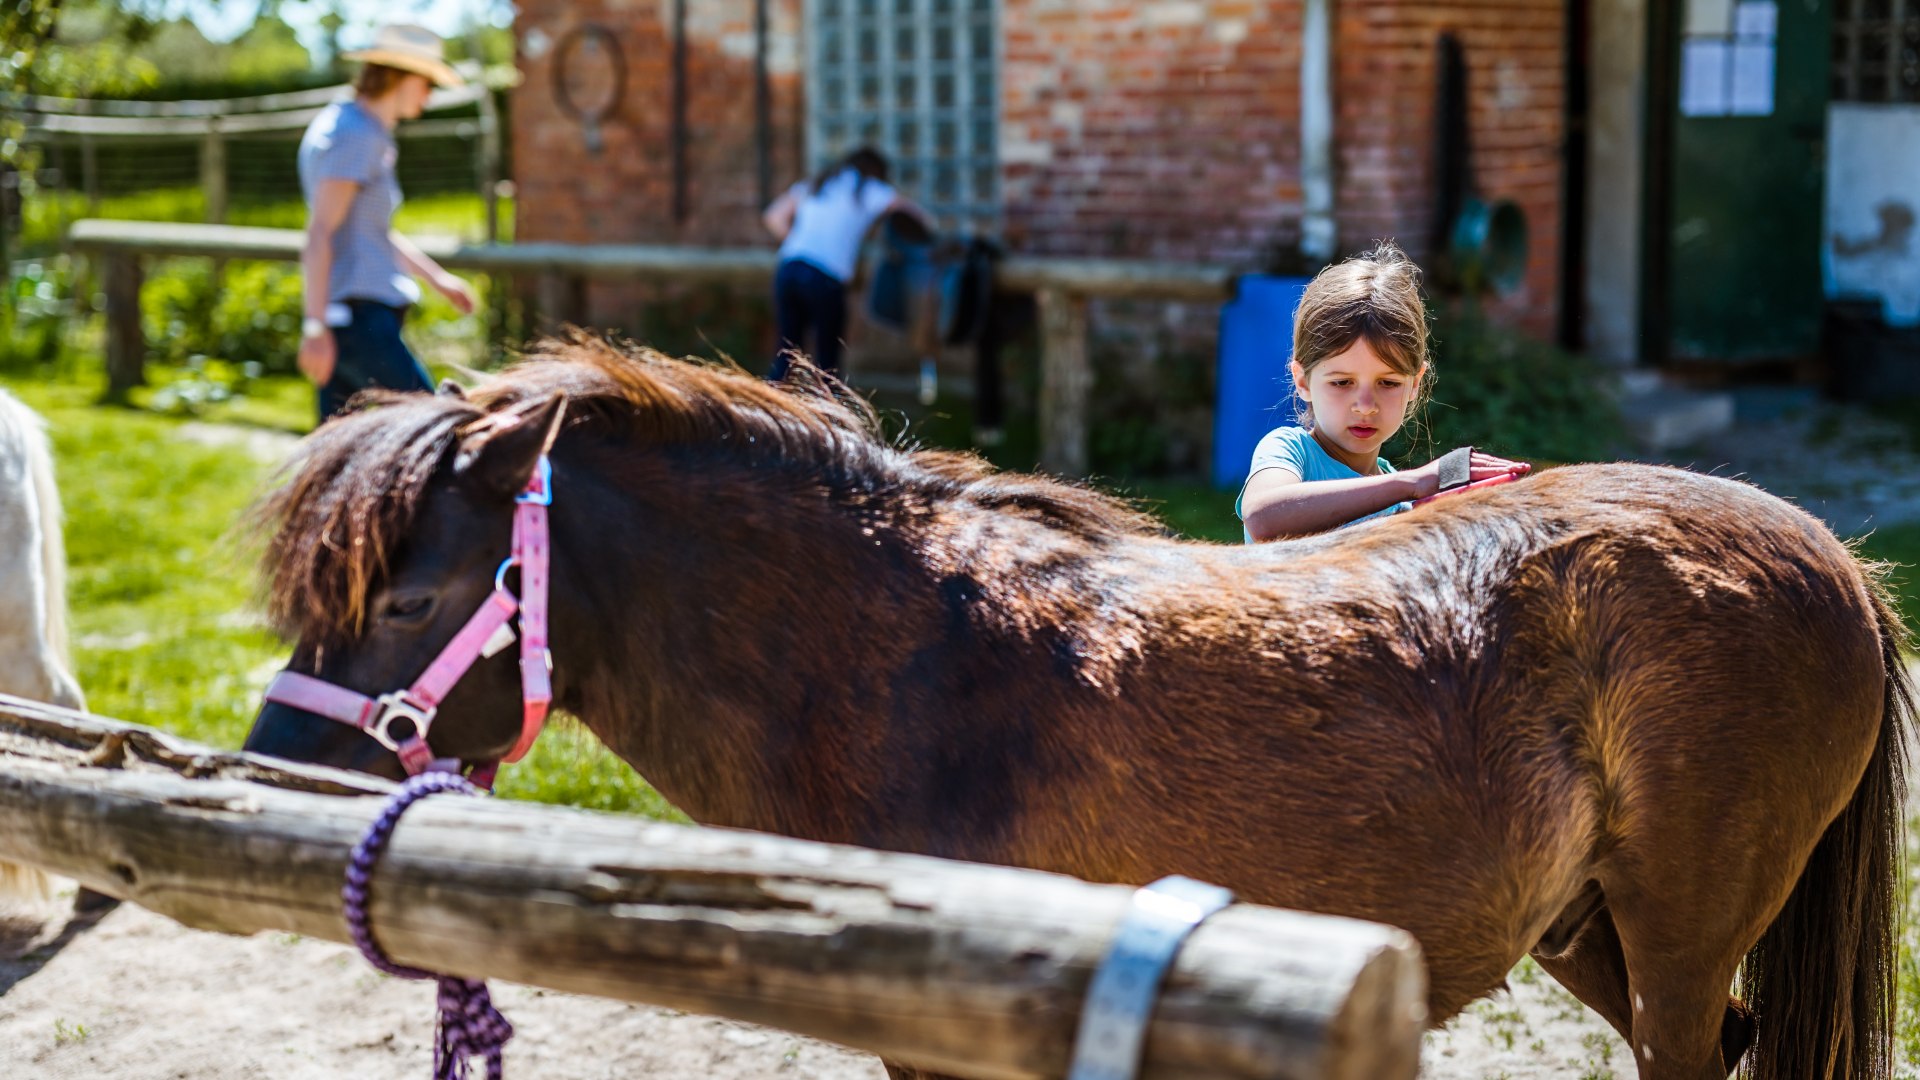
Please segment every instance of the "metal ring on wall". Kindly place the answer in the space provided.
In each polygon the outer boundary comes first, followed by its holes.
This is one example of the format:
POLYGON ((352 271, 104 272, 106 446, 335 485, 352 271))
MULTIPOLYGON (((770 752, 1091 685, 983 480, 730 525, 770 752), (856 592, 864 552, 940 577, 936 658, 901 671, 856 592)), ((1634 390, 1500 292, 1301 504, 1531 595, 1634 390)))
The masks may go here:
POLYGON ((619 112, 627 90, 627 68, 623 50, 616 34, 606 26, 587 22, 566 32, 555 45, 552 66, 552 85, 555 102, 561 112, 582 124, 589 152, 598 153, 603 146, 599 131, 602 123, 619 112), (573 98, 565 79, 569 62, 577 47, 590 41, 596 43, 608 56, 612 78, 612 91, 604 105, 591 109, 583 109, 573 98))

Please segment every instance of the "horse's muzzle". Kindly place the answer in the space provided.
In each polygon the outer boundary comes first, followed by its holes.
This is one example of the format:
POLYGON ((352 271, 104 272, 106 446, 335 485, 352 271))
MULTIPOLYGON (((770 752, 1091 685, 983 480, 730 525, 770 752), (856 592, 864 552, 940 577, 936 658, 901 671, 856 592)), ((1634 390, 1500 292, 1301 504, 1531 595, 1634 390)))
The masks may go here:
POLYGON ((300 762, 343 768, 398 780, 406 777, 398 759, 376 740, 360 731, 320 715, 278 702, 266 702, 258 714, 243 748, 247 751, 300 762))

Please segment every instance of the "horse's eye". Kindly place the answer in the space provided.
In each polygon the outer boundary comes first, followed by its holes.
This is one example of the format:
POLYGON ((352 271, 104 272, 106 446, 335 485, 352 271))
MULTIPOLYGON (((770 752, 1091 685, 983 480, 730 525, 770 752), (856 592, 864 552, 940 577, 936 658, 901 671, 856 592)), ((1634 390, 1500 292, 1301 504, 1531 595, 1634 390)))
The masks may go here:
POLYGON ((404 620, 418 618, 426 613, 432 604, 432 597, 425 595, 398 596, 390 600, 386 606, 383 614, 387 619, 404 620))

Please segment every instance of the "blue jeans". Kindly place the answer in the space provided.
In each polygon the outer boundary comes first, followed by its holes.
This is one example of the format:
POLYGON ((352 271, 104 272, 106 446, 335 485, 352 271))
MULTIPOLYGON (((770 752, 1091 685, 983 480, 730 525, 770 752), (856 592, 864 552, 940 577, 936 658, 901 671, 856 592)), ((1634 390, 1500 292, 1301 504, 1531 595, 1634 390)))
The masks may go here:
POLYGON ((336 363, 330 380, 319 389, 318 408, 321 423, 342 411, 356 391, 375 386, 400 391, 432 391, 430 375, 405 345, 400 333, 405 310, 373 301, 349 300, 345 302, 351 314, 350 324, 332 329, 336 350, 336 363))
POLYGON ((842 282, 810 263, 796 258, 780 262, 775 279, 776 354, 768 378, 777 381, 784 377, 789 367, 786 349, 798 349, 808 353, 817 367, 832 374, 838 375, 847 317, 846 287, 842 282))

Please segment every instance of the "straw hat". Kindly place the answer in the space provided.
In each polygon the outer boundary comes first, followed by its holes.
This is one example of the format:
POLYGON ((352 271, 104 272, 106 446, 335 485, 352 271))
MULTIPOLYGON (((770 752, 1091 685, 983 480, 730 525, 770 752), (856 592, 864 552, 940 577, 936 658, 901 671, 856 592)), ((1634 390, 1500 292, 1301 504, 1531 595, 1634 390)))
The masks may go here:
POLYGON ((370 47, 342 54, 344 59, 376 64, 422 75, 443 88, 463 85, 465 80, 444 59, 442 39, 438 35, 422 26, 407 24, 390 24, 378 28, 370 47))

